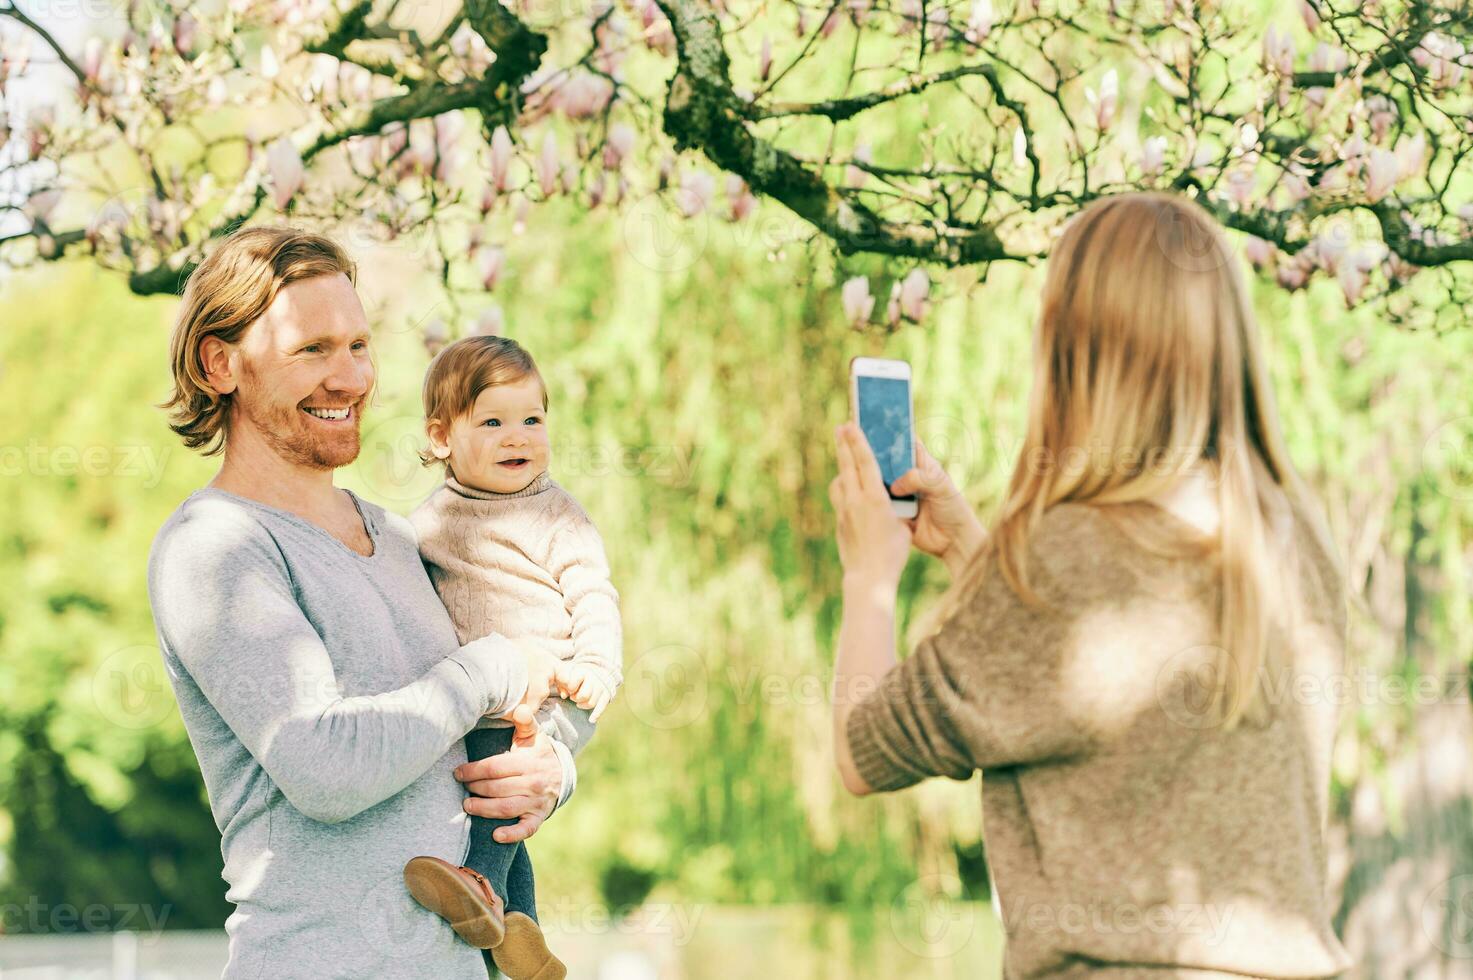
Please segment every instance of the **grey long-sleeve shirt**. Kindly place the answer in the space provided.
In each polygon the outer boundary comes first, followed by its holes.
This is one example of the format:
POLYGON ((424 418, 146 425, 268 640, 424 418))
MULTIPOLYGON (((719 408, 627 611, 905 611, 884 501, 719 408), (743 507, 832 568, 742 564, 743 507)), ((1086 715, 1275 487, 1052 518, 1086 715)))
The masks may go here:
POLYGON ((162 653, 222 836, 227 899, 237 906, 226 925, 231 951, 225 978, 485 977, 481 953, 458 939, 445 922, 414 904, 402 882, 402 865, 421 853, 459 862, 467 849, 469 822, 452 769, 465 761, 463 738, 483 714, 509 711, 526 691, 525 658, 499 635, 460 645, 448 615, 427 578, 408 522, 354 497, 374 545, 373 556, 360 556, 326 531, 290 513, 212 488, 190 496, 160 529, 149 560, 149 592, 162 653))

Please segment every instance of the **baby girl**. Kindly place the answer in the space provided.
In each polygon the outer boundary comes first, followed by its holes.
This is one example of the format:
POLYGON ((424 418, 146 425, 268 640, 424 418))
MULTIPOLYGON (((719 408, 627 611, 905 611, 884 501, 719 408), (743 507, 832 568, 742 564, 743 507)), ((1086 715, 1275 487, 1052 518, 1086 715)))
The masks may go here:
MULTIPOLYGON (((532 357, 513 339, 476 335, 447 346, 431 363, 423 388, 429 463, 444 463, 446 482, 411 514, 424 563, 463 643, 495 632, 518 644, 552 681, 556 693, 578 705, 576 709, 551 696, 534 718, 562 755, 584 743, 622 681, 621 621, 601 539, 585 511, 549 474, 548 394, 532 357)), ((472 816, 469 850, 462 867, 429 856, 415 857, 404 868, 405 883, 418 903, 442 916, 465 941, 490 952, 498 968, 512 980, 557 980, 567 975, 564 965, 549 951, 537 922, 531 866, 524 844, 495 842, 492 829, 517 822, 472 816)), ((511 748, 514 729, 507 719, 485 717, 465 738, 468 761, 483 759, 511 748)))

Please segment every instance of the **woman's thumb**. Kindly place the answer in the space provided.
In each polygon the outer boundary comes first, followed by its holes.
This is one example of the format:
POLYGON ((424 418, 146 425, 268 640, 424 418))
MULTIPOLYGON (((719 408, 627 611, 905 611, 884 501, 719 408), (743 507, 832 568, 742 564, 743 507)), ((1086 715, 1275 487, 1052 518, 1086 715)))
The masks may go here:
POLYGON ((922 486, 920 469, 912 468, 895 480, 890 489, 895 496, 909 496, 917 492, 922 486))

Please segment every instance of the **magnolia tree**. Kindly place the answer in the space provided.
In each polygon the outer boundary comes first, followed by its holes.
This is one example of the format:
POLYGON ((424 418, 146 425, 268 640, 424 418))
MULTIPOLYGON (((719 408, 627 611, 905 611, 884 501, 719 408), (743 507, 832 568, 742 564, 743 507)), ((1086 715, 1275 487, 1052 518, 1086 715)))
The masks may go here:
POLYGON ((1324 277, 1338 284, 1348 305, 1377 303, 1390 317, 1420 324, 1461 322, 1473 301, 1473 166, 1473 56, 1467 51, 1473 18, 1466 3, 1303 0, 1288 4, 1179 0, 828 0, 754 4, 736 0, 393 0, 232 0, 208 7, 132 2, 117 22, 85 17, 85 0, 43 5, 0 0, 0 143, 0 259, 12 266, 82 254, 124 274, 137 294, 174 292, 215 240, 249 221, 368 222, 385 238, 415 233, 450 296, 491 291, 502 273, 505 244, 538 205, 561 198, 587 209, 657 208, 676 219, 750 221, 765 198, 787 237, 821 243, 841 256, 843 307, 853 323, 923 319, 934 269, 1042 260, 1064 219, 1092 199, 1136 188, 1171 189, 1194 197, 1243 238, 1250 263, 1287 291, 1324 277))

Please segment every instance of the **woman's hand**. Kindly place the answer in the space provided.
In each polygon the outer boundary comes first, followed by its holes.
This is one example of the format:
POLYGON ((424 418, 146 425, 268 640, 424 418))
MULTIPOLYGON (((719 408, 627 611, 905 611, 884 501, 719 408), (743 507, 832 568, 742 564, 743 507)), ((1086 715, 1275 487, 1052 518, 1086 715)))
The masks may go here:
POLYGON ((890 490, 898 496, 916 495, 918 499, 918 516, 909 522, 914 545, 920 550, 942 559, 955 572, 972 556, 985 538, 985 531, 972 509, 944 469, 916 438, 915 447, 917 466, 896 479, 890 490))
POLYGON ((830 484, 830 498, 836 512, 838 546, 846 580, 889 589, 893 593, 909 554, 912 535, 909 525, 894 514, 890 498, 871 448, 858 426, 850 421, 838 427, 836 434, 838 474, 830 484))

